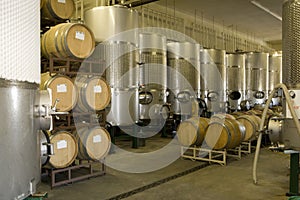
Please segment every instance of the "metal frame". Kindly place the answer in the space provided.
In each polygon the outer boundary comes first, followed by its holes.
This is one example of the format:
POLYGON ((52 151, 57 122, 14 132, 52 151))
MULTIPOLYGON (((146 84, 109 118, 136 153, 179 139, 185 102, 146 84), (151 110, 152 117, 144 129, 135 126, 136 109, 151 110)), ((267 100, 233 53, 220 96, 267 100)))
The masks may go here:
POLYGON ((247 142, 242 142, 241 147, 241 151, 242 153, 251 154, 252 150, 251 141, 245 141, 247 142))
POLYGON ((50 176, 51 180, 51 181, 50 185, 52 190, 55 187, 71 183, 82 180, 84 180, 95 177, 105 175, 106 173, 106 169, 105 165, 104 160, 99 162, 92 162, 88 161, 87 163, 83 163, 80 159, 79 164, 72 166, 60 169, 50 168, 43 168, 46 170, 46 174, 50 176), (78 176, 74 177, 72 177, 73 171, 76 170, 85 170, 83 169, 88 169, 88 174, 82 174, 78 176), (67 175, 66 179, 58 181, 56 179, 56 175, 60 174, 64 174, 67 173, 67 175), (101 164, 100 168, 102 168, 98 171, 94 169, 94 165, 97 165, 95 164, 101 164))
POLYGON ((72 75, 76 76, 78 74, 87 75, 91 75, 100 76, 104 77, 105 75, 104 70, 105 72, 105 61, 101 60, 97 60, 89 58, 85 59, 67 58, 59 58, 51 56, 49 59, 43 61, 43 65, 44 71, 45 71, 49 70, 50 74, 50 76, 57 73, 65 75, 72 75), (88 70, 89 71, 85 72, 78 71, 78 68, 74 68, 74 65, 78 65, 84 63, 88 65, 88 70), (95 69, 100 69, 100 71, 95 73, 95 69))
MULTIPOLYGON (((242 155, 242 153, 248 152, 249 151, 244 151, 242 150, 243 146, 241 144, 240 146, 233 149, 215 150, 197 147, 186 147, 182 146, 181 149, 181 157, 183 158, 187 158, 193 160, 207 161, 211 164, 212 163, 217 163, 223 166, 227 165, 227 157, 231 157, 237 159, 241 159, 242 155), (206 157, 199 157, 199 154, 208 154, 204 156, 206 157)), ((250 149, 251 147, 251 142, 250 144, 250 149)))
POLYGON ((106 112, 105 110, 102 110, 98 111, 91 112, 77 113, 75 112, 68 114, 57 115, 57 117, 65 117, 66 119, 65 121, 57 119, 56 117, 53 117, 53 129, 56 130, 73 130, 77 127, 81 126, 78 122, 75 126, 74 119, 74 117, 80 117, 80 116, 89 118, 89 119, 85 124, 84 126, 92 126, 99 125, 104 127, 106 124, 106 112), (95 122, 95 117, 92 116, 96 114, 99 115, 99 118, 97 118, 97 122, 95 122))
POLYGON ((182 145, 181 150, 181 157, 186 158, 193 160, 207 161, 211 164, 212 163, 217 163, 222 165, 226 165, 226 157, 227 153, 226 150, 222 151, 220 151, 208 149, 196 147, 183 147, 182 145), (204 157, 201 157, 197 156, 201 153, 208 153, 208 158, 204 157), (191 152, 192 150, 192 155, 189 155, 185 153, 191 152))

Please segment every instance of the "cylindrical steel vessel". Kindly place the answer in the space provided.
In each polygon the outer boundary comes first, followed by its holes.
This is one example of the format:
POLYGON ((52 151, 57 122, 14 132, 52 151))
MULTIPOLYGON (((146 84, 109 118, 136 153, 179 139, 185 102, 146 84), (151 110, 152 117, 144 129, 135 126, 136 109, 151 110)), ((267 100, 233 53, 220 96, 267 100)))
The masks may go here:
POLYGON ((269 91, 272 91, 274 88, 278 83, 282 83, 282 53, 280 52, 281 53, 275 52, 277 53, 270 54, 269 59, 269 83, 268 88, 269 86, 269 91))
POLYGON ((93 52, 95 48, 95 41, 94 37, 93 32, 89 30, 86 26, 82 24, 70 23, 63 23, 50 28, 42 37, 41 44, 42 55, 48 58, 51 56, 60 57, 60 58, 73 57, 83 59, 89 57, 93 52))
MULTIPOLYGON (((282 53, 280 52, 276 52, 272 54, 270 54, 269 59, 269 83, 268 88, 270 94, 271 92, 277 84, 282 83, 282 53)), ((280 104, 280 95, 278 92, 273 96, 272 100, 273 106, 276 106, 280 104)))
POLYGON ((110 112, 107 117, 107 121, 113 125, 124 126, 132 125, 138 121, 139 108, 138 91, 138 83, 139 71, 137 67, 137 55, 136 46, 131 43, 119 41, 114 42, 102 43, 98 45, 100 52, 104 58, 106 62, 107 69, 106 70, 106 78, 111 88, 111 103, 110 112))
POLYGON ((141 63, 140 68, 140 84, 149 88, 154 89, 165 90, 167 87, 167 54, 166 37, 158 34, 143 33, 139 35, 139 62, 141 63))
MULTIPOLYGON (((287 86, 294 105, 294 108, 299 118, 299 109, 300 99, 300 29, 299 25, 300 21, 299 15, 300 5, 300 0, 286 0, 283 5, 283 17, 282 28, 283 36, 282 40, 283 44, 283 58, 282 75, 282 79, 283 83, 287 86)), ((282 134, 280 135, 280 139, 284 144, 286 149, 293 149, 299 151, 300 149, 300 137, 296 127, 294 123, 286 102, 283 102, 283 112, 286 119, 284 119, 282 127, 282 134)))
POLYGON ((0 199, 23 199, 35 191, 35 187, 40 179, 40 148, 38 144, 38 137, 37 124, 34 123, 34 104, 38 86, 35 84, 16 82, 11 83, 0 79, 0 111, 3 116, 0 123, 1 129, 0 141, 1 175, 0 173, 1 180, 6 180, 0 182, 0 199))
POLYGON ((106 79, 111 87, 116 88, 132 88, 138 86, 138 75, 139 77, 137 66, 137 55, 136 46, 131 43, 119 41, 114 42, 102 43, 98 45, 97 49, 106 63, 107 68, 106 69, 106 79))
POLYGON ((200 45, 198 44, 186 42, 171 42, 167 44, 168 52, 168 87, 170 91, 170 95, 168 97, 169 101, 171 104, 173 113, 177 115, 191 115, 192 111, 192 99, 196 98, 194 92, 197 86, 197 74, 200 69, 199 63, 200 63, 199 57, 200 45))
POLYGON ((50 20, 59 21, 69 19, 72 15, 75 10, 75 5, 73 0, 41 0, 42 13, 42 17, 50 20))
POLYGON ((299 17, 300 1, 298 0, 289 0, 284 3, 283 8, 283 25, 282 29, 283 35, 283 60, 282 77, 283 83, 287 85, 288 88, 292 89, 300 88, 300 47, 300 28, 298 25, 300 21, 299 17))
POLYGON ((25 0, 19 1, 1 0, 1 13, 0 23, 1 35, 0 39, 1 43, 0 88, 0 112, 2 116, 0 123, 1 130, 0 139, 0 200, 18 200, 23 199, 36 192, 36 186, 40 179, 40 147, 38 137, 38 130, 39 126, 35 111, 40 79, 40 1, 25 0))
POLYGON ((123 89, 111 88, 112 95, 111 100, 111 106, 108 106, 107 109, 109 112, 107 116, 107 122, 108 122, 114 126, 128 126, 133 125, 133 124, 138 122, 139 107, 138 90, 137 88, 128 88, 123 89))
POLYGON ((240 105, 241 101, 245 100, 245 56, 246 55, 237 53, 235 54, 227 54, 226 57, 226 63, 227 69, 226 73, 227 79, 227 92, 229 104, 231 110, 241 110, 240 105))
POLYGON ((113 6, 104 6, 96 7, 86 11, 84 19, 85 19, 85 23, 93 32, 95 36, 96 42, 101 42, 113 37, 112 41, 125 41, 135 43, 137 42, 138 35, 136 31, 131 32, 128 34, 122 32, 138 28, 138 13, 135 11, 119 5, 113 6))
POLYGON ((268 87, 269 81, 268 77, 269 59, 269 55, 268 53, 256 52, 251 52, 246 54, 246 91, 247 99, 249 99, 252 103, 252 105, 259 104, 264 104, 268 96, 268 87))
POLYGON ((216 112, 225 111, 226 101, 226 94, 225 96, 226 88, 226 64, 225 66, 226 58, 226 54, 225 50, 211 49, 204 49, 200 51, 200 64, 201 70, 200 68, 201 78, 201 94, 197 97, 202 99, 206 102, 208 111, 212 113, 216 112))
POLYGON ((140 83, 141 87, 139 93, 139 106, 140 111, 139 118, 143 120, 146 119, 150 119, 149 111, 152 106, 157 105, 162 105, 166 103, 167 74, 167 54, 166 37, 158 34, 143 33, 139 35, 139 63, 141 63, 139 68, 140 74, 140 83))
POLYGON ((139 100, 138 99, 139 71, 137 65, 138 61, 136 48, 138 43, 138 33, 136 29, 138 26, 138 13, 135 11, 123 6, 115 5, 117 6, 102 6, 93 8, 85 12, 85 24, 93 31, 96 42, 103 42, 98 44, 96 50, 95 55, 106 62, 106 79, 110 86, 112 95, 111 100, 110 112, 107 117, 107 121, 113 125, 124 126, 132 125, 138 121, 139 100))

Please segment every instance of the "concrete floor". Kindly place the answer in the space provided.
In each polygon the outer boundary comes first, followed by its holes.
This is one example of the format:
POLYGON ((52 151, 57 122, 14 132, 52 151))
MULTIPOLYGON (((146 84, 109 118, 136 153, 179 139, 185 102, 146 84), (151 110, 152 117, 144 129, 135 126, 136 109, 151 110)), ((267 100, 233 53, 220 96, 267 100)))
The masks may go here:
MULTIPOLYGON (((175 179, 135 194, 124 199, 135 200, 141 199, 145 200, 160 199, 219 199, 226 200, 245 199, 250 200, 267 199, 278 200, 287 199, 285 194, 289 189, 289 156, 279 153, 271 152, 266 149, 262 149, 259 162, 258 175, 259 181, 258 185, 254 185, 252 181, 252 164, 254 153, 248 155, 244 155, 241 160, 230 160, 226 167, 215 164, 211 165, 175 179)), ((179 158, 177 161, 166 167, 157 171, 143 174, 134 174, 121 172, 107 167, 107 174, 103 176, 55 188, 51 190, 48 183, 41 183, 38 190, 48 192, 49 200, 63 200, 67 199, 78 200, 87 199, 85 200, 114 199, 118 195, 141 187, 190 169, 203 165, 203 162, 187 160, 179 158)), ((169 141, 169 139, 164 139, 156 138, 156 141, 147 143, 146 147, 140 149, 135 151, 141 151, 150 147, 159 141, 163 144, 169 141)))

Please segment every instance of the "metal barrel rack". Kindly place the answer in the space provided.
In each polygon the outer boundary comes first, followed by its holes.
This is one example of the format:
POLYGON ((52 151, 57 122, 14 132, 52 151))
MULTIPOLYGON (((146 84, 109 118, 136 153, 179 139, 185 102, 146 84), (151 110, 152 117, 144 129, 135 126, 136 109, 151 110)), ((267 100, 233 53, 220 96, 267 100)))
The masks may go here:
POLYGON ((83 162, 82 160, 78 160, 78 163, 75 162, 73 165, 65 168, 60 169, 56 169, 48 166, 49 167, 44 167, 43 170, 44 171, 43 175, 47 175, 50 177, 51 181, 50 185, 51 189, 55 187, 63 185, 72 183, 78 181, 84 180, 95 177, 105 175, 106 171, 104 160, 99 161, 95 162, 96 161, 91 161, 83 162), (95 169, 98 168, 100 169, 95 169))
MULTIPOLYGON (((54 168, 50 165, 46 165, 42 167, 42 176, 49 178, 51 189, 55 187, 80 181, 95 177, 101 176, 106 174, 105 160, 94 161, 92 160, 80 160, 76 159, 70 166, 63 168, 54 168)), ((104 61, 90 58, 85 59, 63 58, 51 57, 48 59, 42 59, 42 72, 48 71, 50 75, 60 74, 61 75, 65 75, 70 77, 74 77, 78 74, 81 75, 105 77, 105 66, 104 61)), ((106 111, 104 109, 99 111, 91 110, 80 112, 73 110, 69 113, 56 115, 53 119, 53 131, 66 130, 71 132, 80 127, 92 127, 99 124, 101 127, 105 127, 106 123, 106 111), (74 123, 80 121, 85 123, 74 123)))
POLYGON ((243 153, 246 154, 250 154, 251 152, 251 143, 250 141, 248 142, 244 142, 239 146, 233 149, 215 150, 203 147, 196 147, 198 146, 190 147, 186 147, 182 146, 181 149, 181 157, 184 158, 195 160, 203 161, 211 163, 216 163, 224 166, 227 165, 227 158, 230 157, 236 159, 241 159, 243 153))

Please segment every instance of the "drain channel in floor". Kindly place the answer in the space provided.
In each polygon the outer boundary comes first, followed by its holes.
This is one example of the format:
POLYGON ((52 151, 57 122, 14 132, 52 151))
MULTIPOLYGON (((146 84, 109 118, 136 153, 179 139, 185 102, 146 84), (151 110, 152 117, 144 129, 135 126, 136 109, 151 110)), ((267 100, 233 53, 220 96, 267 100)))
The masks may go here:
POLYGON ((197 166, 182 172, 176 174, 160 180, 156 181, 152 183, 136 189, 132 190, 128 192, 123 193, 110 198, 107 200, 114 200, 123 199, 136 194, 152 188, 156 187, 160 185, 168 182, 172 180, 176 179, 194 172, 203 168, 209 166, 209 163, 202 163, 201 165, 197 166))

